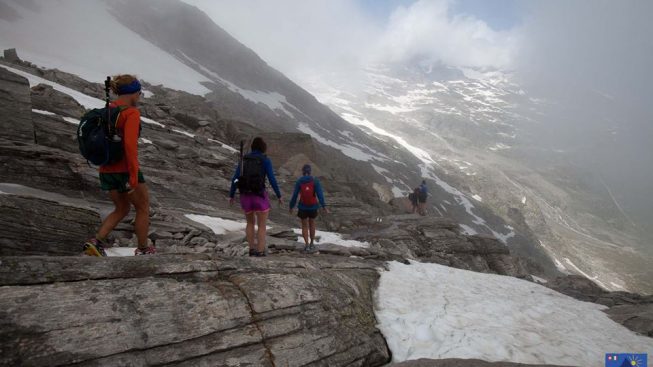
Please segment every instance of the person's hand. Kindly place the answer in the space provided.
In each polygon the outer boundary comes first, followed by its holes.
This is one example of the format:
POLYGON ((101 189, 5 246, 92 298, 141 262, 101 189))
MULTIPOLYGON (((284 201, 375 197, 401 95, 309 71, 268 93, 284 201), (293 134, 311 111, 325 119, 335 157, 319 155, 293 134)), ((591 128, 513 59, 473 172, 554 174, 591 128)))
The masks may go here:
POLYGON ((279 207, 282 207, 284 203, 283 198, 278 198, 279 207))
POLYGON ((230 197, 232 198, 229 198, 229 205, 232 206, 233 206, 235 202, 235 198, 234 197, 230 197))
POLYGON ((323 213, 330 214, 330 209, 328 207, 324 207, 321 209, 325 212, 323 213))
POLYGON ((293 208, 289 208, 289 214, 292 215, 294 211, 294 209, 293 208))
POLYGON ((135 192, 137 183, 136 185, 132 185, 131 182, 129 182, 126 184, 127 194, 129 195, 133 194, 135 192))

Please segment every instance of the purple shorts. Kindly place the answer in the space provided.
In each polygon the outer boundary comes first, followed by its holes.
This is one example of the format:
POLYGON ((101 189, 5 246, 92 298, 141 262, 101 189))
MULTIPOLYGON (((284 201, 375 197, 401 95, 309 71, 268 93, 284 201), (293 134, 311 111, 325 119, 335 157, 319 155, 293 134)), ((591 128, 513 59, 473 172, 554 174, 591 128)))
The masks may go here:
POLYGON ((246 214, 254 212, 264 212, 269 211, 271 207, 268 194, 265 191, 264 196, 248 194, 241 195, 240 198, 241 208, 246 214))

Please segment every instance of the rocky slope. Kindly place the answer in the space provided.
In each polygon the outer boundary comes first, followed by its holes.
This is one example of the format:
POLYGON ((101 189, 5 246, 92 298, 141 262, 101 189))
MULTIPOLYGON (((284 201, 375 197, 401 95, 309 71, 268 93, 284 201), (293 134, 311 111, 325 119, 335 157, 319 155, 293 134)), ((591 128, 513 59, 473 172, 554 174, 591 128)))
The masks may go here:
MULTIPOLYGON (((0 46, 15 47, 31 61, 51 68, 62 67, 76 76, 52 69, 35 71, 46 79, 60 82, 88 95, 101 97, 101 86, 86 82, 78 76, 94 81, 103 79, 108 70, 116 73, 131 70, 150 83, 150 94, 143 107, 144 116, 159 122, 169 129, 180 130, 195 136, 188 139, 208 138, 232 145, 241 138, 264 132, 284 145, 293 143, 292 157, 278 150, 282 157, 281 165, 307 159, 319 167, 323 176, 342 184, 337 188, 334 203, 350 213, 342 223, 334 222, 334 227, 353 228, 356 223, 378 215, 378 207, 386 211, 387 206, 370 203, 403 197, 425 177, 431 186, 431 212, 451 219, 478 232, 498 238, 514 252, 534 260, 546 273, 553 275, 558 271, 544 248, 539 246, 529 226, 519 219, 521 211, 518 207, 513 217, 498 215, 494 208, 473 199, 463 184, 451 180, 439 166, 433 166, 428 170, 423 170, 424 156, 387 135, 374 133, 337 115, 305 90, 273 68, 217 25, 203 12, 178 0, 153 1, 89 0, 72 0, 59 4, 41 0, 26 3, 0 0, 14 14, 0 19, 0 31, 7 35, 0 42, 0 46), (127 57, 116 60, 85 57, 89 53, 101 54, 106 49, 122 49, 127 57), (61 39, 81 47, 52 49, 51 44, 61 45, 61 39), (369 206, 350 209, 351 197, 369 206), (76 18, 79 13, 94 14, 95 20, 76 18), (309 143, 306 138, 289 133, 309 134, 313 139, 309 143), (89 29, 82 34, 78 28, 89 29), (31 34, 28 39, 20 34, 31 34)), ((185 143, 175 146, 166 135, 156 145, 165 148, 167 156, 191 157, 194 153, 184 148, 185 143)), ((215 153, 202 146, 200 159, 208 165, 216 164, 206 153, 215 153)), ((160 126, 152 125, 147 133, 158 139, 160 126)), ((162 154, 149 146, 150 156, 162 154)), ((203 180, 186 178, 196 186, 203 180)), ((214 195, 201 187, 200 195, 214 195)), ((161 162, 152 157, 151 162, 157 164, 161 162)), ((49 95, 45 89, 39 95, 49 95)))
MULTIPOLYGON (((0 237, 0 284, 2 288, 2 364, 56 365, 214 365, 240 363, 267 365, 380 366, 390 361, 390 352, 376 325, 373 294, 383 261, 412 259, 533 280, 533 273, 554 280, 537 262, 515 255, 496 238, 461 234, 460 226, 449 218, 406 216, 403 202, 384 203, 369 186, 352 187, 356 166, 333 164, 334 150, 302 134, 265 132, 245 122, 220 117, 220 111, 204 98, 158 86, 146 86, 154 95, 143 100, 144 131, 140 144, 141 159, 152 195, 152 238, 163 255, 152 258, 118 258, 96 259, 56 255, 77 255, 80 243, 91 234, 111 205, 98 188, 95 169, 87 165, 75 150, 75 113, 98 103, 98 86, 63 72, 38 69, 26 63, 0 64, 1 128, 8 133, 0 135, 0 222, 5 230, 0 237), (193 220, 192 213, 219 223, 241 219, 237 209, 228 207, 225 197, 236 154, 232 146, 243 137, 261 133, 272 143, 270 154, 277 167, 284 192, 288 192, 299 167, 308 160, 320 170, 335 214, 321 218, 320 227, 341 232, 368 245, 351 247, 321 241, 322 256, 304 257, 297 255, 296 220, 282 210, 273 210, 269 242, 272 256, 266 259, 246 259, 241 230, 225 230, 193 220), (294 144, 283 144, 289 136, 294 144)), ((611 317, 640 332, 651 335, 650 299, 627 294, 614 294, 579 286, 577 280, 567 278, 558 282, 561 291, 600 302, 612 299, 611 317)), ((130 218, 119 226, 112 239, 116 246, 131 246, 130 218)))
MULTIPOLYGON (((548 145, 541 136, 548 117, 543 112, 549 102, 538 99, 522 89, 509 72, 461 69, 417 58, 408 63, 371 65, 362 72, 362 79, 353 84, 346 72, 343 76, 331 75, 329 81, 317 76, 306 85, 316 96, 346 119, 372 134, 405 142, 427 165, 434 166, 436 174, 448 183, 457 188, 477 207, 486 207, 555 260, 559 271, 588 276, 606 289, 618 290, 631 289, 650 293, 649 241, 628 217, 604 180, 589 168, 576 163, 582 147, 548 145), (625 262, 629 271, 623 271, 625 262)), ((490 233, 484 223, 464 222, 470 232, 490 233)), ((444 206, 435 208, 447 215, 452 209, 444 206)), ((609 129, 597 126, 595 135, 609 129)), ((528 247, 531 255, 537 252, 528 247)))

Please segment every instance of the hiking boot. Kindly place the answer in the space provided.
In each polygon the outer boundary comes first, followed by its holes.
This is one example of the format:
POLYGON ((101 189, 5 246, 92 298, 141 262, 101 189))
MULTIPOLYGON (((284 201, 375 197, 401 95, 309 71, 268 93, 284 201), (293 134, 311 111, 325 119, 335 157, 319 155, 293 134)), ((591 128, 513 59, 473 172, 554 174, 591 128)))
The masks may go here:
POLYGON ((319 253, 319 251, 317 247, 316 247, 314 243, 310 243, 312 244, 309 244, 307 250, 306 248, 306 253, 309 254, 315 254, 319 253))
POLYGON ((304 248, 300 251, 303 254, 309 253, 308 252, 310 246, 309 244, 305 244, 304 248))
POLYGON ((85 242, 83 246, 83 252, 85 255, 99 257, 106 257, 107 255, 104 249, 104 245, 99 239, 93 238, 85 242))
POLYGON ((264 257, 268 256, 268 251, 267 246, 264 251, 260 252, 257 252, 256 257, 264 257))
POLYGON ((149 246, 145 248, 136 248, 134 254, 135 256, 146 255, 152 255, 156 254, 156 248, 153 246, 149 246))
POLYGON ((258 251, 255 249, 250 248, 249 251, 249 257, 254 257, 258 256, 258 251))

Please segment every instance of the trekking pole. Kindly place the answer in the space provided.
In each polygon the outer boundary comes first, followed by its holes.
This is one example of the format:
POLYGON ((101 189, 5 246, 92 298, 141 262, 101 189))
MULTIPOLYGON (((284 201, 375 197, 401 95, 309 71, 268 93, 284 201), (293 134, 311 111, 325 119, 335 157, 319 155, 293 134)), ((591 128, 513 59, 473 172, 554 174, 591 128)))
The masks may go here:
POLYGON ((105 109, 107 126, 108 130, 107 130, 112 136, 111 129, 111 122, 110 101, 110 91, 111 77, 109 76, 108 75, 105 81, 105 109))

